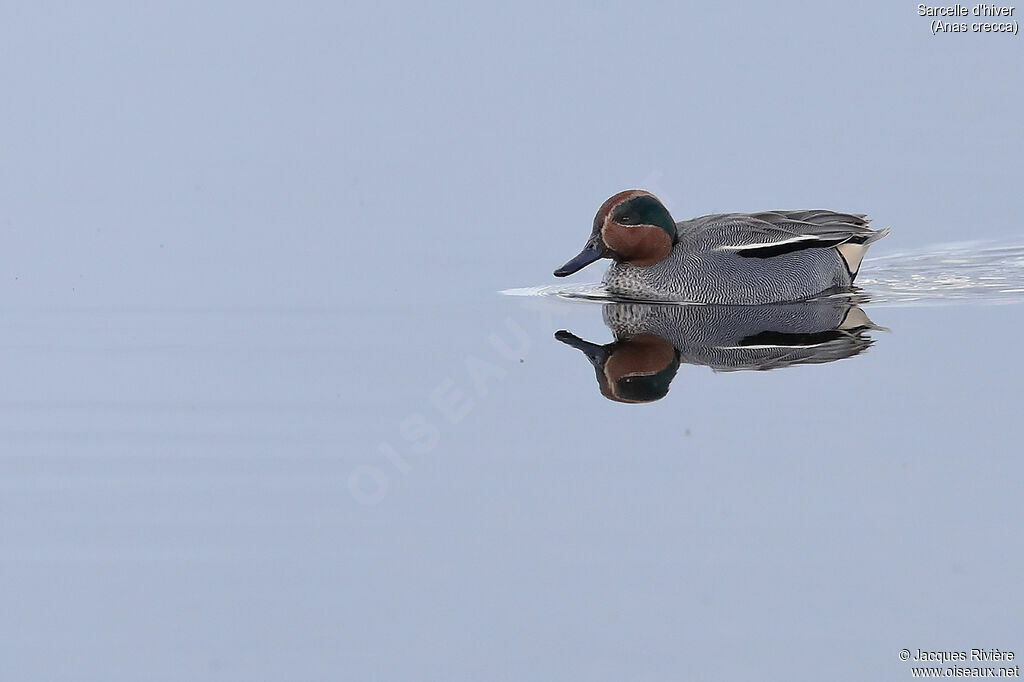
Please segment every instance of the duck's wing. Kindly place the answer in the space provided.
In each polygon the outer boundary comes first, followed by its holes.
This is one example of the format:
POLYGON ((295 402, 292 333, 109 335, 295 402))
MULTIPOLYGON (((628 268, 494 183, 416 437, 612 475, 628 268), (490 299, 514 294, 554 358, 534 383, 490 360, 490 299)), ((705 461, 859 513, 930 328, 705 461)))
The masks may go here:
POLYGON ((744 257, 767 258, 804 249, 836 247, 849 242, 866 245, 885 235, 887 230, 877 231, 866 227, 869 221, 864 215, 840 213, 826 210, 798 210, 794 211, 771 211, 749 214, 722 214, 706 216, 689 222, 703 229, 705 237, 715 242, 714 248, 733 251, 744 257))

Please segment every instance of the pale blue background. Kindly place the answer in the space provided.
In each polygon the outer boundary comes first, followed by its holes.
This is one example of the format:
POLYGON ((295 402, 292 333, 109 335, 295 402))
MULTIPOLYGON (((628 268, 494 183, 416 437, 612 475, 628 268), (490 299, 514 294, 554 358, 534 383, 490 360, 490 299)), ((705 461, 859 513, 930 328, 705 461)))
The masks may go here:
POLYGON ((642 185, 659 193, 679 219, 709 211, 818 207, 867 212, 894 231, 877 254, 970 238, 1020 239, 1022 156, 1021 38, 1003 35, 931 35, 915 4, 698 3, 500 6, 199 3, 9 3, 0 7, 0 359, 0 678, 12 680, 905 679, 898 649, 1024 648, 1020 576, 1020 305, 868 309, 873 320, 892 328, 866 356, 821 367, 726 375, 684 365, 663 402, 634 408, 604 401, 583 358, 550 338, 563 326, 591 340, 607 340, 597 306, 499 297, 498 289, 539 284, 582 245, 597 205, 614 191, 642 185), (450 424, 429 396, 439 387, 475 401, 463 420, 450 424), (348 483, 369 466, 386 485, 378 504, 359 504, 348 483), (517 361, 497 354, 487 337, 516 339, 506 324, 526 332, 517 361), (402 427, 426 422, 432 440, 407 441, 402 427), (471 380, 476 361, 492 363, 482 387, 471 380), (381 442, 398 449, 401 461, 380 454, 381 442))

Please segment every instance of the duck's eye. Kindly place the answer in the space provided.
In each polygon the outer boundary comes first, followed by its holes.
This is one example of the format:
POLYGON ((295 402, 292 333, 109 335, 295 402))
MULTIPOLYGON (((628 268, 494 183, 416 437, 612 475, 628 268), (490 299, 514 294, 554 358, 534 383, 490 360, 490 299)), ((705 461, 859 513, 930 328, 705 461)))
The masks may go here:
POLYGON ((626 215, 621 217, 620 216, 619 222, 622 224, 630 224, 634 221, 633 220, 631 216, 626 215))

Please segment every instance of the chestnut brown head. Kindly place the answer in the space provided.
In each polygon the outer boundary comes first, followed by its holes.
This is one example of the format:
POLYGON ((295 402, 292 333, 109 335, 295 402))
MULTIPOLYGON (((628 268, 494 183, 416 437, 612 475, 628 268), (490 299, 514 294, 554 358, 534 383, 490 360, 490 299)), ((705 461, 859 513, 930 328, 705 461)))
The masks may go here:
POLYGON ((609 258, 643 267, 655 264, 668 256, 677 240, 676 227, 671 215, 662 203, 651 193, 641 190, 626 190, 611 197, 602 204, 595 217, 591 235, 581 253, 553 272, 555 276, 564 277, 577 271, 601 258, 609 258))

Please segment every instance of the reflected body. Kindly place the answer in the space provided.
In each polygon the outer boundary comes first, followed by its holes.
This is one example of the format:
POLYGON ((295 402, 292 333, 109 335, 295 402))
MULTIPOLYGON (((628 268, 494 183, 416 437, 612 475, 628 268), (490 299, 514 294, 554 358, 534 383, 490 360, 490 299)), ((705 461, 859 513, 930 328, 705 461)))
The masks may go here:
POLYGON ((603 257, 614 260, 603 280, 610 293, 633 299, 728 304, 756 304, 799 301, 824 293, 846 290, 852 285, 869 244, 885 236, 889 230, 871 230, 864 215, 821 210, 771 211, 750 214, 736 213, 709 215, 676 223, 656 196, 641 190, 625 190, 608 199, 597 212, 590 237, 581 253, 556 270, 555 275, 564 278, 603 257))
POLYGON ((603 306, 604 322, 614 334, 615 342, 600 345, 588 342, 564 330, 556 333, 556 339, 582 351, 595 367, 601 393, 611 400, 634 403, 651 402, 664 397, 681 364, 705 365, 716 371, 769 370, 797 365, 826 363, 858 355, 874 343, 867 331, 884 329, 873 324, 858 306, 850 302, 818 301, 814 302, 757 306, 679 305, 634 303, 611 303, 603 306))

